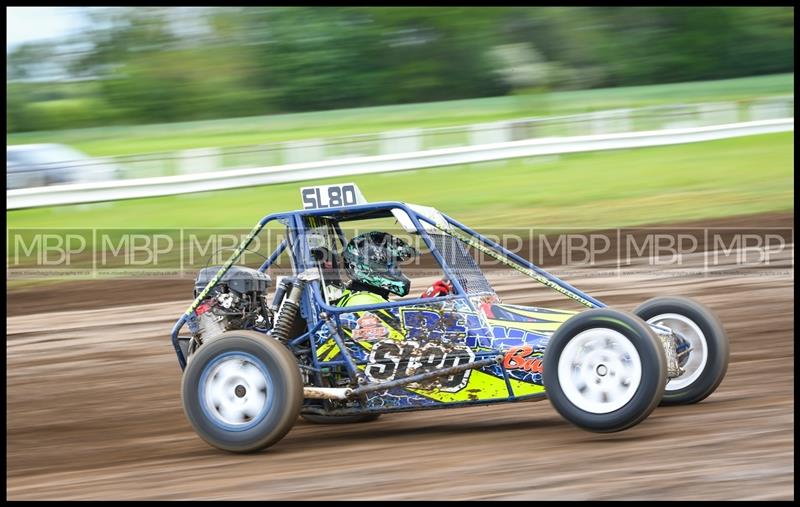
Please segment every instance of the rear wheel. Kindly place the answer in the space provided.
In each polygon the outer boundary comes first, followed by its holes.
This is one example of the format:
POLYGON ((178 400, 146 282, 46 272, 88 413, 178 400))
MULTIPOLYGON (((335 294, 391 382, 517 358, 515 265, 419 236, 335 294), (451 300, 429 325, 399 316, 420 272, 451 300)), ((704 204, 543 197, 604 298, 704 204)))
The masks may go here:
POLYGON ((679 366, 685 371, 680 376, 669 380, 661 404, 666 405, 698 403, 716 390, 726 373, 729 360, 729 345, 727 337, 719 320, 707 307, 688 297, 654 297, 641 305, 633 312, 649 323, 671 328, 678 337, 679 366))
POLYGON ((182 382, 182 400, 185 413, 198 435, 211 445, 231 452, 252 452, 271 446, 286 435, 296 420, 303 401, 303 383, 294 356, 282 343, 253 331, 232 331, 223 333, 204 344, 192 354, 184 372, 182 382))
POLYGON ((653 331, 638 317, 624 312, 603 308, 584 311, 572 317, 559 327, 552 336, 545 350, 543 365, 543 380, 547 395, 555 409, 568 421, 586 430, 598 432, 615 432, 634 426, 646 418, 658 404, 663 394, 666 381, 666 358, 660 341, 653 331))

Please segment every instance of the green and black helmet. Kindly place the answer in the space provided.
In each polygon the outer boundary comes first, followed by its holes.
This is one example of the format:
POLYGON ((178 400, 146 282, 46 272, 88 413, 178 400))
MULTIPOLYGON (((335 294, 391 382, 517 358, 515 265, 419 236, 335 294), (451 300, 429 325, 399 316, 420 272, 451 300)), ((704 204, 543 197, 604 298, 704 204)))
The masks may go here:
POLYGON ((398 267, 396 263, 417 257, 417 250, 404 241, 385 232, 373 231, 352 238, 346 246, 342 255, 346 271, 354 281, 401 296, 408 294, 410 286, 410 280, 404 276, 398 267))

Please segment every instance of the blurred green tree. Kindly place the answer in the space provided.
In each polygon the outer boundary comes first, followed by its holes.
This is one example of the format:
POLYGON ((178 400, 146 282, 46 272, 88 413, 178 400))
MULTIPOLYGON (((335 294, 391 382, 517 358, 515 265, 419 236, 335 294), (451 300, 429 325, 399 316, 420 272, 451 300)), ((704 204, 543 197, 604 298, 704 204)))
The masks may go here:
POLYGON ((790 7, 488 7, 472 8, 406 7, 216 7, 84 8, 92 23, 87 31, 67 40, 22 45, 7 55, 7 125, 10 132, 32 130, 73 126, 177 121, 492 96, 548 89, 573 89, 725 78, 794 71, 794 9, 790 7))

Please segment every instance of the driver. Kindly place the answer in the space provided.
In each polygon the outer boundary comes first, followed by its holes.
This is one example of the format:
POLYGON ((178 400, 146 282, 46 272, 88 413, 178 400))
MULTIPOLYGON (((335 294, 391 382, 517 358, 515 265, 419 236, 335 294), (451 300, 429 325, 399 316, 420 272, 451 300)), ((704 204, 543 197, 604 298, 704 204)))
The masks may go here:
POLYGON ((388 302, 389 293, 403 297, 409 293, 410 280, 401 273, 397 263, 417 257, 418 251, 401 239, 385 232, 373 231, 351 238, 342 254, 345 270, 352 279, 341 299, 337 302, 337 306, 353 306, 388 302))
MULTIPOLYGON (((409 293, 410 281, 400 270, 397 263, 418 257, 418 251, 401 239, 385 232, 373 231, 352 238, 346 246, 342 255, 345 269, 352 280, 336 305, 341 307, 383 303, 388 302, 390 293, 402 297, 409 293)), ((438 287, 436 291, 429 290, 421 297, 430 297, 441 294, 442 287, 438 287)))

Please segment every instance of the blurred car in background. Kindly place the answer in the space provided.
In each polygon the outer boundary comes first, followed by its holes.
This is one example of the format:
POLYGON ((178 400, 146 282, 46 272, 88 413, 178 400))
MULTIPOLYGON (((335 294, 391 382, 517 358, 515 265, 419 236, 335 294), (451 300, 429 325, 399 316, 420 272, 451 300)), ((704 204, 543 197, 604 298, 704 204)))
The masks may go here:
POLYGON ((121 170, 117 165, 101 159, 94 159, 79 151, 66 145, 56 144, 32 144, 28 145, 13 145, 7 146, 7 190, 60 184, 115 180, 121 176, 121 170))

